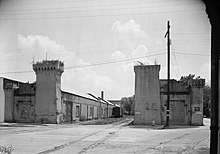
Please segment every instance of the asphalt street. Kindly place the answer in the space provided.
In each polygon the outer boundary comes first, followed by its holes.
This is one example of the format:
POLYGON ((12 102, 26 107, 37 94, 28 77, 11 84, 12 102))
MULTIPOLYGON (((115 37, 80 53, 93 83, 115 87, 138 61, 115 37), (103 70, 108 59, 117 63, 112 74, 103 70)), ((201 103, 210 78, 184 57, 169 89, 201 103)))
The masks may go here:
POLYGON ((49 153, 54 154, 81 154, 85 153, 94 154, 121 154, 125 153, 146 154, 158 154, 162 153, 173 154, 204 154, 209 153, 209 144, 210 136, 209 127, 210 119, 204 119, 204 126, 192 126, 188 127, 184 126, 172 126, 168 129, 161 129, 161 126, 144 126, 128 125, 131 119, 127 119, 121 122, 105 125, 85 125, 75 124, 53 125, 19 125, 13 126, 1 125, 0 130, 0 145, 12 146, 14 150, 11 154, 45 154, 49 153))

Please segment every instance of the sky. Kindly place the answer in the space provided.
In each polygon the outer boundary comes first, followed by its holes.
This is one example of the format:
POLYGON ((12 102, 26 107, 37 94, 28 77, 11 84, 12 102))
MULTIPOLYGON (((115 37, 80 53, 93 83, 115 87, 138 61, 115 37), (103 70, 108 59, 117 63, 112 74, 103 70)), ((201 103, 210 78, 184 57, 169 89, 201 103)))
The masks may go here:
POLYGON ((164 80, 167 76, 167 50, 165 34, 167 30, 167 21, 170 21, 171 57, 171 78, 179 80, 181 76, 185 76, 189 74, 194 74, 206 79, 206 82, 210 84, 210 24, 205 9, 205 5, 199 0, 37 0, 0 0, 0 76, 25 82, 33 82, 37 79, 31 65, 37 61, 57 59, 64 62, 65 68, 62 78, 61 86, 62 90, 74 93, 80 92, 85 93, 89 92, 99 96, 101 91, 105 91, 105 99, 119 99, 134 95, 134 86, 135 82, 134 65, 138 64, 137 61, 147 64, 161 64, 160 78, 164 80))

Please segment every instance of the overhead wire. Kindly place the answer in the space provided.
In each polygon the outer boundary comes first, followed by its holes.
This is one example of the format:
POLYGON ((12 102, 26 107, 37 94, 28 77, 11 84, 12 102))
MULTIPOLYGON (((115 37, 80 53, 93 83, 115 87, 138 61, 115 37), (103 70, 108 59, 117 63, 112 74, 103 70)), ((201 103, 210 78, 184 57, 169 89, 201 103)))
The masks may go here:
POLYGON ((172 34, 176 35, 180 34, 181 35, 210 35, 210 33, 202 32, 192 32, 188 33, 178 32, 173 32, 172 34))
POLYGON ((124 16, 129 15, 140 15, 153 14, 174 13, 181 13, 185 12, 188 13, 192 11, 192 12, 199 11, 204 11, 204 9, 193 9, 191 10, 183 10, 173 11, 169 11, 153 12, 145 12, 139 13, 141 12, 135 13, 128 13, 112 14, 107 14, 91 15, 86 15, 70 16, 62 16, 46 17, 40 17, 24 18, 0 18, 0 20, 24 20, 45 19, 62 19, 77 18, 81 18, 88 17, 86 18, 99 17, 108 17, 117 16, 126 15, 124 16))
POLYGON ((83 10, 69 10, 67 9, 78 8, 84 8, 84 6, 82 7, 75 7, 77 6, 71 7, 67 7, 61 8, 63 7, 53 8, 54 9, 66 9, 61 11, 57 12, 59 11, 47 12, 52 8, 38 9, 33 9, 31 10, 32 9, 28 10, 33 12, 28 12, 26 10, 22 10, 22 12, 10 13, 6 13, 2 12, 3 14, 1 15, 20 15, 24 14, 22 15, 38 14, 42 14, 46 15, 44 14, 57 13, 65 13, 80 12, 84 12, 84 11, 88 12, 103 11, 107 11, 122 10, 126 10, 131 9, 129 10, 138 9, 152 8, 159 7, 165 7, 183 5, 195 5, 193 4, 197 5, 199 3, 182 3, 178 4, 163 5, 151 6, 140 6, 136 7, 122 8, 113 8, 97 9, 87 10, 89 9, 83 10), (46 12, 34 12, 32 11, 35 10, 46 10, 46 12))
MULTIPOLYGON (((165 0, 161 1, 158 0, 154 1, 148 1, 134 2, 125 3, 125 4, 135 4, 139 3, 137 4, 150 3, 157 3, 170 2, 169 0, 165 0)), ((61 4, 66 3, 82 3, 82 1, 80 1, 66 0, 56 1, 52 0, 53 4, 58 4, 63 3, 61 4)), ((42 5, 42 2, 38 1, 30 1, 32 2, 28 4, 32 4, 35 5, 37 4, 42 5)), ((46 4, 51 4, 51 2, 47 2, 44 0, 43 1, 43 3, 46 4)), ((117 3, 113 3, 113 5, 124 4, 124 3, 117 3)), ((13 3, 17 5, 20 5, 20 1, 18 4, 14 3, 18 1, 14 1, 13 3)), ((88 0, 88 1, 89 3, 90 1, 88 0)), ((86 1, 83 1, 85 3, 86 1)))
MULTIPOLYGON (((174 50, 172 43, 171 44, 171 49, 173 53, 175 62, 177 66, 179 66, 177 62, 177 61, 174 50)), ((178 67, 178 74, 177 76, 177 73, 175 67, 173 65, 174 69, 174 70, 176 74, 177 77, 177 79, 179 74, 180 77, 181 75, 181 74, 178 67)), ((172 66, 173 64, 171 60, 172 66)))
MULTIPOLYGON (((101 4, 91 5, 75 6, 62 7, 58 7, 42 8, 33 8, 18 10, 14 9, 6 10, 0 10, 1 13, 9 11, 14 12, 18 11, 16 12, 22 11, 20 12, 29 11, 37 11, 48 10, 46 11, 51 10, 63 9, 67 10, 65 9, 80 8, 87 8, 96 7, 94 8, 100 7, 117 6, 124 6, 128 5, 141 4, 141 5, 143 4, 156 3, 167 2, 169 1, 150 1, 152 2, 142 1, 144 2, 140 2, 136 3, 138 2, 125 3, 121 3, 105 4, 101 4)), ((197 4, 202 4, 200 3, 178 3, 180 4, 176 3, 178 4, 164 5, 150 6, 148 7, 152 7, 169 6, 186 5, 197 4)), ((74 1, 74 5, 76 4, 74 1)))
MULTIPOLYGON (((177 49, 175 50, 182 51, 188 51, 192 53, 198 54, 198 52, 211 52, 207 50, 195 50, 181 49, 177 49)), ((200 55, 204 55, 211 56, 207 54, 202 54, 200 55)))
MULTIPOLYGON (((66 67, 64 68, 68 70, 69 69, 81 68, 86 67, 96 66, 109 64, 121 62, 128 61, 140 58, 149 57, 160 55, 165 54, 165 52, 158 52, 160 53, 156 53, 148 55, 132 57, 128 58, 120 59, 112 61, 107 61, 94 63, 90 64, 82 65, 78 65, 66 67)), ((16 71, 14 72, 0 72, 0 74, 12 74, 25 73, 29 73, 33 71, 16 71)), ((163 50, 158 50, 154 52, 162 51, 164 50, 163 48, 163 50)))
POLYGON ((212 55, 205 54, 191 53, 187 53, 179 52, 174 54, 179 55, 177 54, 182 55, 188 55, 197 56, 201 56, 210 57, 212 55))
MULTIPOLYGON (((90 64, 82 65, 78 65, 66 67, 64 68, 68 70, 69 69, 81 68, 95 66, 110 64, 115 63, 121 62, 128 61, 140 58, 149 57, 161 55, 167 53, 165 52, 161 52, 157 53, 149 55, 140 56, 127 58, 123 59, 120 59, 112 61, 99 62, 90 64)), ((178 56, 179 55, 194 56, 204 56, 209 57, 210 55, 201 54, 189 53, 178 53, 180 52, 174 54, 178 56)), ((15 71, 13 72, 0 72, 0 74, 15 74, 30 73, 34 71, 15 71)), ((154 52, 162 51, 162 50, 158 50, 154 52)), ((170 53, 173 54, 173 53, 174 52, 170 53)), ((164 50, 166 49, 162 49, 164 50)))
MULTIPOLYGON (((127 58, 115 60, 113 61, 109 61, 96 63, 84 65, 78 66, 73 66, 67 67, 64 69, 68 69, 79 68, 92 66, 103 65, 108 64, 121 62, 128 61, 140 58, 150 57, 159 55, 164 54, 166 53, 164 52, 160 52, 158 53, 148 55, 140 56, 139 56, 127 58)), ((163 51, 164 49, 162 50, 156 50, 159 51, 163 51)))

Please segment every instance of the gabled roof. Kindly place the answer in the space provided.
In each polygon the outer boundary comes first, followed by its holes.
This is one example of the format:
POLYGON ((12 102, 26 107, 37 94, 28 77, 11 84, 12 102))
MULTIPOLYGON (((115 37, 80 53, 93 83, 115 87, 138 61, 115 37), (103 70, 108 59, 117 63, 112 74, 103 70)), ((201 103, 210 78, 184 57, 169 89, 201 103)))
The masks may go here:
POLYGON ((92 96, 82 92, 76 91, 74 89, 74 93, 61 90, 62 93, 66 93, 72 95, 78 96, 83 98, 88 99, 95 101, 99 101, 93 97, 92 96))
POLYGON ((116 106, 114 104, 110 102, 99 97, 99 99, 104 101, 105 102, 109 105, 116 106))
POLYGON ((106 102, 98 97, 97 97, 94 95, 90 93, 86 93, 89 95, 94 98, 98 101, 99 101, 104 104, 108 104, 106 102))

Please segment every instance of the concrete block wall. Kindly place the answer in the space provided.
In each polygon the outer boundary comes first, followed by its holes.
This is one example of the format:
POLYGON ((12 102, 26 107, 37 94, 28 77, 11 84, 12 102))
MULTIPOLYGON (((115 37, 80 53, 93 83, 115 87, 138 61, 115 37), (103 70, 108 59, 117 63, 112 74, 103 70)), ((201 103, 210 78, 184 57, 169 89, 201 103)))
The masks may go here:
POLYGON ((203 125, 203 87, 192 87, 192 102, 191 106, 192 116, 191 124, 194 125, 203 125))
MULTIPOLYGON (((191 108, 190 103, 190 98, 189 94, 185 93, 171 93, 170 98, 170 124, 174 124, 189 125, 191 124, 191 119, 190 112, 191 108)), ((166 120, 166 106, 167 94, 165 93, 161 93, 161 107, 162 115, 161 113, 162 119, 162 124, 165 124, 166 120)))
POLYGON ((161 124, 161 111, 160 92, 159 77, 160 65, 140 65, 134 67, 135 77, 135 107, 134 124, 152 124, 152 121, 155 121, 157 124, 161 124))

